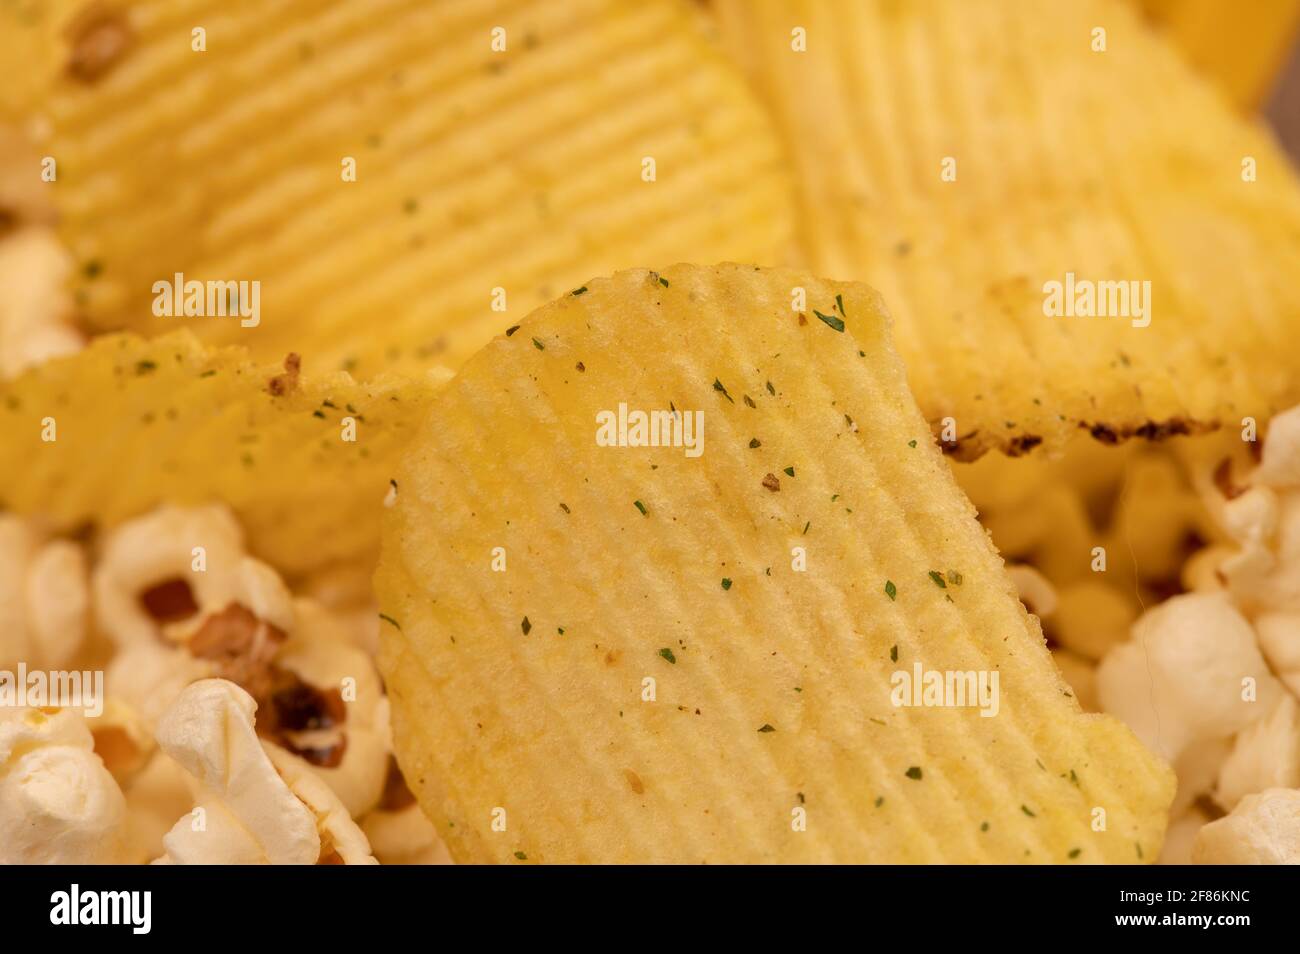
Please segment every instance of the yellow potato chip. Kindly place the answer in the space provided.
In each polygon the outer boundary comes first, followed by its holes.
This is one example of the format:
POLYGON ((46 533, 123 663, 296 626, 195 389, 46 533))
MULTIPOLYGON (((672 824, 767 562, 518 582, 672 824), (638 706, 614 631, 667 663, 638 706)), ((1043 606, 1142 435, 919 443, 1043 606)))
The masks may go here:
POLYGON ((1254 110, 1266 98, 1300 30, 1300 0, 1253 0, 1247 4, 1221 0, 1135 0, 1155 22, 1160 24, 1193 64, 1218 82, 1238 106, 1254 110))
POLYGON ((1041 444, 1058 448, 1080 428, 1105 442, 1196 432, 1252 414, 1262 419, 1300 398, 1300 282, 1300 189, 1285 157, 1262 129, 1242 118, 1125 4, 1095 0, 1066 3, 866 0, 718 0, 721 33, 771 109, 796 168, 802 262, 820 275, 868 281, 883 293, 897 319, 896 340, 921 408, 951 453, 970 458, 994 447, 1016 455, 1041 444))
POLYGON ((129 328, 151 335, 183 325, 210 339, 244 344, 262 360, 300 349, 324 369, 342 368, 368 378, 380 368, 459 362, 530 311, 598 271, 691 258, 774 261, 791 238, 791 194, 775 133, 744 80, 701 31, 697 11, 679 0, 540 0, 227 3, 223 0, 142 0, 108 10, 112 27, 88 21, 89 38, 68 32, 68 63, 39 107, 50 132, 42 148, 56 159, 63 233, 81 268, 76 288, 85 316, 98 328, 129 328), (115 27, 126 40, 107 49, 89 41, 115 27), (81 47, 98 53, 92 67, 79 69, 72 58, 81 47), (208 283, 246 282, 236 290, 208 283))
POLYGON ((0 499, 8 509, 47 516, 65 531, 89 522, 108 527, 162 502, 192 504, 221 499, 240 517, 253 551, 290 575, 337 563, 372 558, 378 547, 380 512, 401 446, 409 439, 437 384, 437 371, 412 380, 386 379, 360 385, 342 372, 316 376, 299 373, 295 356, 282 367, 256 365, 239 348, 205 349, 191 334, 178 333, 147 341, 125 334, 100 337, 84 352, 48 362, 0 386, 0 470, 6 477, 0 499))
POLYGON ((679 265, 661 272, 625 271, 586 284, 527 318, 513 336, 493 341, 440 394, 400 470, 376 582, 383 615, 381 656, 401 769, 457 861, 538 862, 1137 862, 1157 857, 1173 776, 1115 719, 1081 714, 909 394, 879 297, 864 285, 821 281, 793 271, 679 265), (912 695, 938 676, 948 693, 912 695))

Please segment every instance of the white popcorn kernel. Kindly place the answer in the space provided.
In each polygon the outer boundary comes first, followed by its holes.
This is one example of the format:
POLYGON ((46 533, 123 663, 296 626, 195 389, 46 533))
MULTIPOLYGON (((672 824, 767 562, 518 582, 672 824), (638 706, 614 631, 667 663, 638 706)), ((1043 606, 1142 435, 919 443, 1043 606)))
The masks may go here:
POLYGON ((1251 476, 1252 482, 1281 488, 1290 487, 1300 487, 1300 405, 1277 415, 1270 421, 1263 445, 1261 463, 1251 476))
POLYGON ((87 633, 88 585, 85 557, 79 545, 63 540, 48 541, 32 522, 11 514, 0 514, 0 668, 13 670, 20 660, 30 668, 49 669, 66 669, 84 645, 87 633))
POLYGON ((1120 717, 1150 749, 1174 761, 1189 743, 1231 735, 1268 713, 1284 690, 1270 672, 1257 647, 1253 629, 1224 593, 1178 595, 1142 616, 1133 627, 1133 640, 1110 651, 1098 669, 1098 694, 1103 709, 1120 717), (1253 700, 1247 699, 1242 680, 1253 680, 1253 700))
POLYGON ((1193 807, 1173 817, 1166 831, 1163 845, 1157 864, 1164 865, 1187 865, 1192 863, 1192 853, 1197 834, 1210 820, 1210 816, 1199 807, 1193 807))
POLYGON ((188 686, 159 722, 157 736, 160 747, 198 781, 203 823, 196 826, 194 813, 183 816, 163 838, 164 863, 264 863, 276 864, 373 863, 365 837, 328 786, 313 775, 310 766, 276 746, 259 740, 255 730, 253 697, 232 683, 221 679, 205 679, 188 686))
POLYGON ((124 860, 125 801, 117 784, 93 750, 91 735, 80 712, 70 709, 50 711, 27 708, 0 708, 0 864, 88 864, 117 863, 124 860))
POLYGON ((189 685, 158 723, 157 740, 162 749, 199 782, 201 792, 198 807, 203 809, 203 826, 197 831, 192 815, 183 816, 163 839, 167 859, 173 863, 236 863, 315 864, 320 854, 321 845, 314 814, 291 792, 266 755, 254 730, 255 701, 245 691, 225 680, 207 679, 189 685))
POLYGON ((1173 764, 1177 780, 1177 788, 1169 813, 1171 818, 1188 810, 1201 798, 1210 794, 1218 778, 1222 766, 1232 750, 1232 739, 1228 737, 1195 742, 1188 745, 1173 764))
POLYGON ((1227 811, 1231 811, 1245 796, 1273 788, 1300 788, 1300 709, 1290 694, 1284 694, 1280 702, 1266 718, 1258 721, 1237 735, 1232 751, 1220 769, 1214 800, 1227 811))
POLYGON ((1007 566, 1007 573, 1016 587, 1021 601, 1031 613, 1037 615, 1040 619, 1052 616, 1057 607, 1057 595, 1055 589, 1046 577, 1031 565, 1025 564, 1013 564, 1007 566))
POLYGON ((1205 825, 1196 836, 1192 853, 1193 864, 1300 864, 1300 789, 1270 789, 1243 798, 1229 815, 1205 825))
POLYGON ((281 777, 298 799, 313 812, 321 839, 321 845, 316 864, 377 864, 366 837, 341 801, 308 763, 272 743, 263 742, 264 750, 281 777))
POLYGON ((241 529, 225 507, 214 505, 189 509, 165 506, 116 528, 106 539, 101 557, 92 577, 97 618, 101 628, 119 648, 144 644, 155 645, 168 627, 151 616, 141 597, 154 586, 179 581, 189 587, 200 616, 225 609, 239 588, 235 581, 243 554, 241 529), (194 548, 203 548, 205 569, 194 571, 194 548))
MULTIPOLYGON (((323 631, 300 627, 276 658, 277 665, 299 677, 303 682, 319 691, 337 690, 346 683, 348 691, 343 700, 345 718, 339 726, 302 732, 286 732, 284 741, 291 750, 327 749, 341 740, 345 741, 341 761, 334 767, 313 765, 312 769, 334 791, 353 817, 360 817, 372 809, 381 797, 386 779, 390 748, 386 739, 388 716, 387 698, 372 659, 362 651, 339 640, 349 635, 338 623, 331 621, 323 631), (334 640, 325 635, 333 626, 334 640)), ((307 620, 315 615, 308 609, 307 620)))
POLYGON ((84 345, 84 339, 71 322, 73 305, 67 282, 71 267, 70 257, 51 227, 30 227, 21 229, 0 241, 0 287, 5 291, 0 297, 0 377, 12 377, 51 358, 76 352, 84 345))
POLYGON ((1261 650, 1268 663, 1287 687, 1300 697, 1300 611, 1285 612, 1267 612, 1256 617, 1254 622, 1261 650))

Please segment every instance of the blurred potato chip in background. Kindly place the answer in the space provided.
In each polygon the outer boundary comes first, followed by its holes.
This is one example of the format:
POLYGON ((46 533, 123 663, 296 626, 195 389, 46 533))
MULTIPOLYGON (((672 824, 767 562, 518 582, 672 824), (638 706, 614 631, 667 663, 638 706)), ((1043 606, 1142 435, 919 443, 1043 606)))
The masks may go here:
MULTIPOLYGON (((319 368, 345 368, 366 376, 384 367, 458 363, 519 317, 593 273, 625 265, 725 259, 770 262, 783 255, 792 227, 788 179, 770 123, 738 74, 703 36, 699 11, 681 0, 580 0, 561 4, 529 0, 381 0, 369 3, 94 0, 58 20, 61 64, 29 105, 40 148, 58 161, 57 196, 65 238, 79 265, 75 291, 85 319, 96 329, 128 328, 151 335, 173 328, 174 319, 154 314, 152 285, 181 273, 193 280, 259 280, 264 318, 255 329, 212 317, 187 322, 201 337, 244 344, 263 360, 300 350, 319 368)), ((30 30, 44 41, 51 16, 30 30)))
POLYGON ((864 285, 821 281, 795 271, 680 265, 658 273, 637 269, 592 281, 525 319, 515 334, 489 344, 441 393, 399 471, 397 503, 388 513, 377 585, 383 617, 381 664, 392 702, 396 745, 402 769, 457 861, 600 862, 1136 862, 1157 856, 1173 775, 1113 718, 1085 715, 1050 661, 1037 622, 1026 614, 907 390, 880 298, 864 285), (1000 676, 993 719, 985 707, 921 707, 891 700, 897 673, 917 668, 1000 676), (602 446, 596 435, 602 416, 628 409, 703 418, 701 446, 602 446))
POLYGON ((1198 432, 1249 413, 1263 419, 1300 397, 1300 283, 1300 189, 1285 157, 1258 124, 1244 120, 1124 3, 1092 0, 1059 4, 802 0, 717 0, 722 37, 773 111, 796 170, 802 263, 830 278, 866 280, 878 287, 898 320, 897 341, 923 412, 938 432, 949 417, 953 437, 945 449, 965 459, 995 448, 1017 455, 1042 445, 1058 450, 1080 428, 1105 442, 1198 432), (1048 316, 1050 284, 1117 282, 1107 317, 1048 316))
POLYGON ((378 545, 380 513, 401 446, 410 438, 440 380, 436 370, 413 378, 384 377, 361 386, 342 372, 314 376, 300 373, 294 355, 284 366, 258 365, 239 347, 208 349, 186 332, 146 341, 129 334, 103 336, 81 353, 50 362, 0 386, 0 471, 7 475, 0 497, 5 508, 50 518, 59 529, 74 531, 87 523, 106 528, 164 502, 193 505, 219 499, 231 505, 247 533, 251 550, 287 574, 306 573, 335 563, 373 559, 378 545))
POLYGON ((1264 102, 1300 31, 1300 0, 1252 0, 1242 3, 1219 0, 1134 0, 1174 41, 1185 53, 1190 62, 1221 85, 1234 102, 1244 110, 1254 110, 1264 102))

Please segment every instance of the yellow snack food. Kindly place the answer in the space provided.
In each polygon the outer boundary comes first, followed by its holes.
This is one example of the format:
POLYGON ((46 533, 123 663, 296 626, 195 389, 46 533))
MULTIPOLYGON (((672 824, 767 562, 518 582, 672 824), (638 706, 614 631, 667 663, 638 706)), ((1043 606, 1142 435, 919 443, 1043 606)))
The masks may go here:
POLYGON ((382 614, 380 662, 393 711, 394 745, 404 775, 457 862, 1137 862, 1157 857, 1173 776, 1114 719, 1081 713, 910 397, 879 296, 866 286, 741 265, 678 266, 660 272, 629 270, 578 287, 487 347, 440 393, 400 469, 376 583, 382 614), (917 668, 985 681, 963 703, 919 705, 905 685, 917 668))
POLYGON ((801 263, 820 275, 868 281, 880 290, 897 318, 896 340, 923 412, 950 452, 967 459, 994 447, 1016 455, 1040 446, 1058 448, 1082 429, 1103 442, 1196 433, 1252 415, 1261 420, 1300 398, 1300 284, 1300 188, 1285 156, 1261 126, 1246 121, 1127 5, 1100 0, 1064 3, 864 0, 718 0, 720 33, 772 111, 796 170, 801 263))
POLYGON ((773 131, 744 81, 699 30, 698 13, 679 0, 478 1, 254 2, 142 0, 106 10, 64 34, 68 61, 36 106, 48 134, 40 146, 57 160, 62 232, 80 269, 75 287, 84 316, 98 329, 129 328, 151 336, 183 324, 211 340, 242 343, 264 361, 295 349, 312 355, 318 367, 370 376, 383 368, 461 362, 488 339, 588 275, 632 262, 669 264, 679 258, 773 260, 789 240, 791 210, 787 175, 773 131), (237 302, 192 313, 180 303, 186 282, 245 282, 237 302), (125 39, 114 46, 95 41, 114 30, 125 39))
POLYGON ((2 504, 11 510, 50 517, 59 529, 74 530, 89 521, 106 528, 164 502, 181 505, 220 500, 230 504, 246 531, 251 550, 290 576, 340 562, 370 559, 377 549, 381 506, 401 447, 412 433, 440 379, 437 370, 412 379, 384 378, 363 385, 341 372, 317 376, 301 373, 297 354, 280 366, 255 364, 241 348, 208 349, 184 332, 148 341, 127 334, 99 337, 83 352, 46 363, 0 385, 0 473, 6 473, 2 504))

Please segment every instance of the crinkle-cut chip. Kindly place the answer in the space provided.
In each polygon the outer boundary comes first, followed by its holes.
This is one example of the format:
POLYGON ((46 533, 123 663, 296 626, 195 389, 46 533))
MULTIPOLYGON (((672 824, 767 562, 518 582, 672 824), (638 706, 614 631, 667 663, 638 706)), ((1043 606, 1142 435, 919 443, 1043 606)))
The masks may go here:
POLYGON ((1300 31, 1300 0, 1253 0, 1249 3, 1233 3, 1222 0, 1133 0, 1168 34, 1194 65, 1224 88, 1234 103, 1245 109, 1255 109, 1266 99, 1300 31))
POLYGON ((1081 714, 909 394, 879 296, 861 284, 824 282, 794 271, 679 265, 659 273, 637 270, 590 282, 527 318, 514 336, 495 340, 441 392, 399 472, 401 495, 387 515, 377 587, 383 613, 381 654, 401 768, 457 861, 542 862, 1080 862, 1153 860, 1158 854, 1173 777, 1116 719, 1081 714), (998 709, 893 706, 892 673, 929 670, 998 673, 998 709), (635 410, 704 415, 702 454, 674 446, 601 446, 597 415, 635 410), (1105 831, 1093 831, 1096 808, 1105 808, 1105 831))
POLYGON ((66 531, 91 523, 105 528, 163 502, 193 504, 220 499, 231 506, 243 525, 253 551, 287 574, 302 573, 336 563, 372 559, 378 549, 380 512, 402 445, 411 438, 439 382, 438 370, 410 380, 387 376, 362 385, 341 371, 319 376, 295 371, 297 356, 278 366, 254 364, 240 347, 209 349, 185 331, 146 341, 129 334, 102 336, 79 354, 53 360, 0 385, 0 504, 15 511, 45 515, 66 531))
MULTIPOLYGON (((944 448, 962 458, 995 448, 1014 454, 1062 446, 1070 433, 1085 432, 1108 444, 1136 436, 1153 439, 1233 424, 1249 413, 1262 420, 1300 398, 1300 193, 1294 172, 1267 132, 1243 118, 1126 4, 1089 0, 1066 3, 866 0, 718 0, 721 34, 772 110, 796 170, 802 264, 821 275, 868 281, 881 292, 897 319, 895 338, 922 410, 937 433, 951 416, 955 439, 944 448), (1072 273, 1078 299, 1090 282, 1151 282, 1147 328, 1130 298, 1127 317, 1048 317, 1050 282, 1065 284, 1072 273), (1105 30, 1106 52, 1092 52, 1096 28, 1105 30)), ((1103 287, 1110 313, 1125 312, 1119 285, 1103 287)))
POLYGON ((773 127, 744 79, 701 29, 700 12, 679 0, 513 0, 390 0, 230 4, 227 0, 140 0, 117 9, 131 42, 90 79, 65 69, 40 106, 50 132, 42 147, 59 161, 58 193, 65 237, 80 267, 76 289, 94 326, 160 334, 175 322, 154 315, 155 282, 260 281, 259 324, 250 330, 231 317, 192 316, 185 321, 205 339, 246 344, 259 359, 274 360, 290 349, 311 353, 316 366, 371 376, 379 369, 460 363, 496 334, 590 275, 629 265, 729 258, 775 263, 792 241, 792 197, 788 174, 773 127), (206 52, 192 52, 191 30, 205 28, 206 52))

